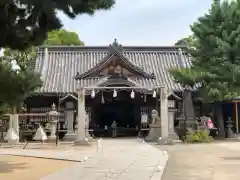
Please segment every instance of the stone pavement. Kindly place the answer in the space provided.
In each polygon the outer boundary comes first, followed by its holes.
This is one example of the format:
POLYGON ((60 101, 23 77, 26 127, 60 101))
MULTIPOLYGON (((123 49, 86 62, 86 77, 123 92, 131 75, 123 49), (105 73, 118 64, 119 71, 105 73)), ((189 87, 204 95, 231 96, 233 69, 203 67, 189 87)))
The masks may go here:
POLYGON ((240 180, 240 173, 239 169, 240 165, 240 142, 218 142, 210 144, 192 144, 190 145, 178 144, 170 146, 155 146, 162 150, 167 150, 169 157, 169 159, 163 174, 162 180, 224 180, 229 179, 236 180, 240 180))
POLYGON ((41 178, 41 180, 63 180, 67 179, 76 180, 106 180, 110 179, 129 180, 158 180, 160 179, 168 157, 164 151, 160 151, 156 148, 146 143, 139 141, 135 139, 103 139, 101 148, 94 154, 86 154, 82 155, 81 151, 70 151, 53 152, 55 151, 50 152, 35 150, 20 150, 13 152, 8 150, 0 150, 0 154, 21 154, 26 155, 30 153, 39 156, 48 156, 60 158, 73 159, 77 159, 82 162, 75 165, 57 173, 52 174, 45 177, 41 178), (82 161, 85 157, 89 157, 86 161, 82 161))

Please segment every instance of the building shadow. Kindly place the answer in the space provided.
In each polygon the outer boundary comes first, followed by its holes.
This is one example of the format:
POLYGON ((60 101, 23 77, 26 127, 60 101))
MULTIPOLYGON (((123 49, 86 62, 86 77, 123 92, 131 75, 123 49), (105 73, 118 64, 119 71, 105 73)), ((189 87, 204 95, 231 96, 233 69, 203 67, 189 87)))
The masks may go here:
POLYGON ((18 163, 7 161, 0 161, 0 174, 5 173, 13 172, 15 170, 20 169, 24 169, 28 167, 26 165, 29 163, 20 163, 16 162, 18 163))
POLYGON ((227 160, 233 160, 240 161, 240 156, 231 156, 229 157, 222 157, 222 159, 227 160))

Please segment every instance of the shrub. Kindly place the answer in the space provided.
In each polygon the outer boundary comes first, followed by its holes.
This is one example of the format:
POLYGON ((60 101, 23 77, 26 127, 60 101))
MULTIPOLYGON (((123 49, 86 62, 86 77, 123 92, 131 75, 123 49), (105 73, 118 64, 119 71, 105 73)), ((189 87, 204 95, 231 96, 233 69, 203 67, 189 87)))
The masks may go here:
POLYGON ((188 133, 185 140, 186 143, 208 143, 213 141, 213 139, 210 135, 209 137, 209 132, 205 130, 197 130, 199 131, 195 131, 191 133, 188 133))

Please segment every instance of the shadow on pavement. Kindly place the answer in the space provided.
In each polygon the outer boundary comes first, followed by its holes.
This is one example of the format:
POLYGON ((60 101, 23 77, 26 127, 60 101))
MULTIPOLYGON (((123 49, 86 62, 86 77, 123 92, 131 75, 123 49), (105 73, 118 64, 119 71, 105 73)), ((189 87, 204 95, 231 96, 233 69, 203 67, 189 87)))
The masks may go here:
POLYGON ((17 169, 23 169, 27 168, 27 163, 17 163, 5 161, 1 161, 0 159, 0 174, 5 173, 7 173, 12 172, 17 169))

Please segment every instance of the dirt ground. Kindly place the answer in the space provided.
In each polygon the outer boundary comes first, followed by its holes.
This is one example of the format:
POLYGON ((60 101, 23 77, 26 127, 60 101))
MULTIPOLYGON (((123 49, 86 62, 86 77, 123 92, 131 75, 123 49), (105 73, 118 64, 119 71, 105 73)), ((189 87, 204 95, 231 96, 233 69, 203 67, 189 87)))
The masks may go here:
POLYGON ((83 152, 87 152, 96 151, 96 142, 90 142, 89 145, 83 146, 75 146, 70 143, 66 143, 58 144, 58 146, 55 145, 55 143, 43 143, 45 144, 39 143, 31 143, 27 144, 27 145, 23 143, 16 145, 10 145, 6 143, 1 145, 0 148, 5 149, 23 149, 25 145, 26 145, 25 149, 28 150, 49 150, 60 151, 64 151, 69 150, 69 149, 83 152))
POLYGON ((38 158, 21 157, 13 156, 6 156, 2 155, 4 156, 0 156, 0 180, 38 180, 42 177, 49 174, 59 171, 63 169, 71 166, 75 164, 76 163, 71 162, 55 160, 49 160, 38 158))
POLYGON ((234 180, 240 180, 240 169, 239 171, 240 163, 240 142, 230 142, 228 143, 223 143, 223 145, 218 145, 221 143, 205 144, 194 144, 188 145, 180 144, 169 146, 155 146, 162 150, 166 150, 169 155, 169 160, 163 175, 162 180, 225 180, 229 179, 234 180))
MULTIPOLYGON (((64 161, 47 159, 27 157, 0 155, 0 180, 38 180, 42 177, 62 170, 76 164, 76 162, 64 161)), ((92 142, 87 146, 74 146, 70 144, 64 143, 60 144, 56 147, 55 143, 47 143, 43 144, 39 143, 30 143, 27 145, 25 150, 39 150, 44 151, 44 150, 48 151, 48 150, 57 152, 62 151, 66 151, 71 150, 76 151, 80 153, 96 153, 96 143, 92 142)), ((2 144, 0 149, 9 149, 22 150, 25 144, 22 144, 11 146, 7 144, 2 144)))

